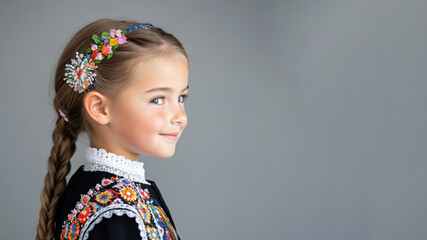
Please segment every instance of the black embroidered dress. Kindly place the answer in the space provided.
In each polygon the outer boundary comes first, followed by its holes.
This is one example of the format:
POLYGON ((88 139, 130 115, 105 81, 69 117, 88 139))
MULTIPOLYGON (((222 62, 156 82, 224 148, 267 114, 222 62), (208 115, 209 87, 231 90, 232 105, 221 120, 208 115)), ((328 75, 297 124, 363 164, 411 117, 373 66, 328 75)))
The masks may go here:
POLYGON ((107 239, 179 240, 171 215, 154 181, 145 179, 144 163, 127 159, 123 156, 112 153, 100 148, 85 147, 85 164, 79 167, 71 178, 59 200, 55 220, 56 227, 55 240, 70 239, 81 239, 85 240, 98 239, 107 239))

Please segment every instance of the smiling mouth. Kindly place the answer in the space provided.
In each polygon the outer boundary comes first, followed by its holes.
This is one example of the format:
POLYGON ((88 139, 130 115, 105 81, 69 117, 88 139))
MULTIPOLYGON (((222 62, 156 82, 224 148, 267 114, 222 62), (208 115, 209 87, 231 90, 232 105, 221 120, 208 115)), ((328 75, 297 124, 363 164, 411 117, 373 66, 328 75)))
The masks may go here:
POLYGON ((174 141, 178 140, 178 133, 171 133, 169 134, 159 134, 162 136, 169 139, 174 141))

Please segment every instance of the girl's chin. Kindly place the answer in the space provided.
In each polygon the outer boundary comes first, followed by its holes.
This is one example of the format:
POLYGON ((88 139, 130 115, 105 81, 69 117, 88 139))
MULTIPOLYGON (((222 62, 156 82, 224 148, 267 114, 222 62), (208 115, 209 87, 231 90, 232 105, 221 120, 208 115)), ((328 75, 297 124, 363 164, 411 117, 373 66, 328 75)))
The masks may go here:
POLYGON ((154 157, 163 158, 169 158, 173 156, 175 152, 175 145, 167 144, 169 146, 162 146, 160 150, 155 153, 154 157))

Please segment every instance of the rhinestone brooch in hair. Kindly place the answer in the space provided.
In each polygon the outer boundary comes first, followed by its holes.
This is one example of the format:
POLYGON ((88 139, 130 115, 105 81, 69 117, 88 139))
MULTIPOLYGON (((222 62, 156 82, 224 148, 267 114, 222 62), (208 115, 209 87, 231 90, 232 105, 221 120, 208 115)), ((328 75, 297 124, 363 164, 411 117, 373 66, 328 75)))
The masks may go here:
POLYGON ((101 33, 101 37, 95 34, 92 35, 93 44, 83 53, 76 52, 75 58, 71 59, 71 64, 66 64, 65 71, 65 76, 63 80, 75 91, 81 93, 85 91, 89 91, 93 89, 93 84, 95 81, 96 73, 93 71, 97 68, 96 64, 99 64, 104 58, 110 59, 113 55, 119 45, 125 44, 127 40, 125 34, 129 33, 138 29, 147 29, 153 27, 153 26, 149 24, 138 25, 125 29, 112 29, 108 32, 106 31, 101 33))

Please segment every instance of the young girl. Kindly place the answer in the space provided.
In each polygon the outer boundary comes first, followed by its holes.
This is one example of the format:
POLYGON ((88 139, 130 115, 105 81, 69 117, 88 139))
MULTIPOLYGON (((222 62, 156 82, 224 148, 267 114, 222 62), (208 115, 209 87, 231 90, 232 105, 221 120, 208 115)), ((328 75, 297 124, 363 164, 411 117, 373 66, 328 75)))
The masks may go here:
POLYGON ((184 102, 188 92, 188 76, 189 64, 187 55, 181 43, 172 35, 148 23, 102 19, 84 27, 70 40, 59 60, 55 76, 55 89, 54 108, 59 114, 53 134, 53 145, 48 162, 48 171, 45 177, 45 185, 41 193, 41 207, 36 239, 180 239, 171 215, 161 194, 154 181, 146 179, 143 163, 138 161, 140 154, 169 159, 174 153, 176 143, 187 124, 184 102), (90 146, 86 146, 84 156, 85 164, 79 167, 67 185, 66 177, 70 170, 70 160, 76 149, 76 141, 81 131, 87 132, 90 140, 90 146))

